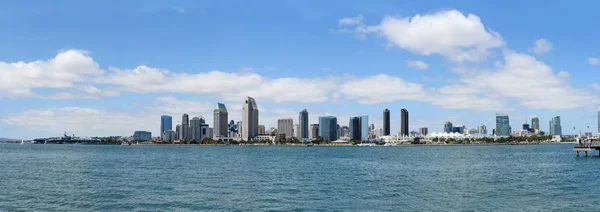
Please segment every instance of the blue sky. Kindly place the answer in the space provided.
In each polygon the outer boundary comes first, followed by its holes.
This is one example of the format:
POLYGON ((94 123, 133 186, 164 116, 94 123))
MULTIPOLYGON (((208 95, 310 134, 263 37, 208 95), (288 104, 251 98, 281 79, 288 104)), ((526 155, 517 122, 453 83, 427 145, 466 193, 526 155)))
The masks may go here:
POLYGON ((230 119, 239 120, 243 96, 256 97, 261 112, 260 124, 275 128, 276 118, 297 118, 299 111, 305 108, 309 111, 311 123, 316 123, 319 115, 336 115, 343 126, 352 114, 369 114, 371 122, 380 128, 383 108, 389 108, 392 113, 392 132, 399 130, 399 112, 402 107, 409 109, 411 131, 426 125, 431 132, 442 130, 445 120, 471 128, 483 123, 491 130, 495 125, 495 113, 508 113, 514 130, 533 116, 539 116, 542 130, 548 131, 548 121, 554 116, 561 116, 564 133, 571 133, 573 127, 596 132, 600 87, 597 83, 600 69, 600 43, 595 41, 600 35, 596 20, 600 19, 596 2, 520 1, 486 2, 476 1, 124 1, 0 1, 0 76, 0 103, 0 137, 29 138, 60 135, 64 131, 81 135, 130 135, 135 130, 148 130, 158 135, 161 114, 173 115, 177 121, 185 111, 192 116, 205 116, 212 124, 212 111, 218 102, 224 102, 230 113, 230 119))

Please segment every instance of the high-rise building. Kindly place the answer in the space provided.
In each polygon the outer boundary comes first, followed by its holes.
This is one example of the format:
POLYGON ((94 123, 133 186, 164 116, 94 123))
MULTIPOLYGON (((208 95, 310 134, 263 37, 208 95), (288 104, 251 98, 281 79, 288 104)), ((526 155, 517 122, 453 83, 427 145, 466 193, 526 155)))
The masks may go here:
POLYGON ((337 118, 333 116, 322 116, 324 117, 319 117, 319 136, 323 138, 326 141, 333 141, 337 140, 337 118))
POLYGON ((366 115, 362 115, 358 116, 354 116, 350 117, 349 124, 349 136, 351 140, 360 140, 365 141, 369 139, 369 131, 368 116, 366 115))
POLYGON ((180 138, 180 140, 187 141, 189 140, 189 118, 188 114, 184 113, 182 117, 181 130, 182 134, 180 138))
POLYGON ((444 127, 444 132, 448 133, 452 133, 453 131, 453 126, 451 122, 445 122, 444 127))
POLYGON ((148 141, 152 140, 151 133, 152 132, 144 131, 135 131, 133 135, 133 140, 138 141, 148 141))
POLYGON ((285 118, 283 119, 278 119, 278 126, 277 124, 278 135, 284 134, 286 138, 290 138, 293 137, 293 119, 291 118, 285 118))
POLYGON ((387 108, 385 108, 383 112, 383 135, 386 136, 390 135, 390 110, 387 108))
POLYGON ((485 125, 479 125, 477 129, 478 132, 476 133, 481 134, 485 134, 483 135, 487 134, 487 130, 485 125))
POLYGON ((310 130, 309 135, 310 139, 316 139, 319 134, 319 124, 311 124, 310 126, 310 130))
POLYGON ((176 124, 176 140, 180 140, 183 139, 182 131, 182 127, 179 123, 177 126, 176 124))
POLYGON ((340 129, 341 134, 340 135, 341 137, 345 137, 350 135, 349 134, 350 131, 348 126, 342 126, 340 129))
POLYGON ((160 131, 161 139, 165 139, 163 135, 164 132, 168 130, 172 130, 172 117, 167 115, 162 115, 161 118, 161 124, 160 131))
POLYGON ((190 119, 190 131, 191 135, 189 136, 189 140, 201 141, 202 139, 202 127, 203 123, 201 123, 201 119, 198 117, 193 117, 191 121, 190 119))
POLYGON ((404 136, 408 136, 409 134, 409 115, 407 109, 403 108, 401 109, 400 128, 400 135, 404 136))
POLYGON ((531 127, 534 131, 536 130, 540 130, 539 123, 539 118, 537 117, 532 117, 531 123, 531 127))
POLYGON ((228 118, 228 112, 224 104, 222 103, 217 103, 217 107, 213 112, 213 119, 214 123, 213 124, 214 134, 215 138, 224 137, 228 137, 228 126, 227 122, 228 118))
POLYGON ((175 140, 176 140, 176 132, 172 130, 167 130, 163 132, 162 136, 162 140, 171 142, 175 140))
POLYGON ((242 139, 246 140, 250 140, 255 138, 258 134, 259 112, 255 99, 251 97, 247 97, 244 103, 242 113, 242 139))
POLYGON ((258 125, 258 134, 260 135, 264 135, 266 134, 265 127, 264 125, 258 125))
POLYGON ((349 122, 349 136, 351 140, 362 140, 361 133, 361 128, 360 117, 356 116, 354 117, 350 117, 349 122))
POLYGON ((510 133, 510 129, 509 116, 505 114, 498 114, 497 112, 496 117, 496 128, 495 130, 496 136, 509 136, 511 132, 510 133))
POLYGON ((303 109, 299 114, 299 131, 298 136, 300 139, 304 139, 308 138, 309 123, 308 122, 308 113, 306 109, 303 109))
POLYGON ((419 131, 420 135, 423 136, 427 135, 428 133, 428 128, 424 126, 420 128, 419 131))
POLYGON ((452 132, 452 133, 456 133, 463 134, 464 132, 465 127, 463 126, 454 126, 452 132))
POLYGON ((555 118, 554 116, 550 122, 550 135, 562 135, 562 129, 560 120, 560 116, 556 116, 555 118))
POLYGON ((298 138, 299 138, 299 126, 298 124, 294 124, 293 129, 293 137, 298 138))

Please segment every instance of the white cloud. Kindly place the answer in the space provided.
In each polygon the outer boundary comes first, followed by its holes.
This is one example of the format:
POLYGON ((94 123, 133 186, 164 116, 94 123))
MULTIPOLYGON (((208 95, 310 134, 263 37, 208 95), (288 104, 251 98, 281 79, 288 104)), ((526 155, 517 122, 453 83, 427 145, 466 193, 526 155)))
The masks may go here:
POLYGON ((551 67, 537 60, 532 56, 511 51, 504 51, 504 57, 505 63, 501 67, 494 71, 475 71, 464 73, 461 77, 459 86, 471 93, 469 94, 482 95, 495 99, 511 98, 518 100, 519 104, 526 107, 534 109, 549 109, 560 110, 571 109, 589 106, 599 103, 598 96, 592 94, 584 90, 574 88, 569 85, 569 73, 562 71, 555 74, 551 67))
POLYGON ((600 84, 594 83, 593 85, 592 83, 592 88, 594 88, 596 90, 600 91, 600 84))
POLYGON ((362 14, 360 14, 354 17, 346 17, 338 20, 338 24, 341 25, 358 25, 363 23, 363 18, 362 14))
POLYGON ((547 53, 551 51, 553 47, 553 44, 545 39, 539 39, 535 41, 534 46, 532 50, 535 54, 541 55, 547 53))
POLYGON ((589 57, 588 59, 588 63, 591 65, 600 65, 600 60, 599 58, 589 57))
POLYGON ((374 104, 382 102, 391 102, 399 100, 418 100, 425 97, 425 94, 423 88, 420 84, 412 83, 406 81, 400 78, 390 76, 383 74, 376 75, 358 79, 359 78, 348 80, 340 86, 340 91, 348 98, 357 100, 359 103, 368 104, 374 104))
POLYGON ((427 70, 429 67, 429 65, 423 61, 419 60, 408 60, 407 63, 408 66, 414 68, 421 70, 427 70))
POLYGON ((455 62, 470 61, 483 61, 489 54, 489 49, 503 47, 505 43, 499 34, 490 30, 486 30, 479 17, 472 14, 464 15, 460 12, 455 10, 449 10, 421 16, 417 15, 413 17, 393 17, 389 16, 384 18, 379 25, 357 28, 356 32, 363 35, 375 33, 387 39, 389 45, 398 47, 418 54, 425 55, 437 54, 442 55, 455 62))
POLYGON ((0 62, 0 72, 2 76, 0 79, 0 97, 5 96, 12 97, 35 96, 31 89, 36 88, 72 88, 81 83, 85 83, 93 77, 104 74, 104 71, 100 69, 98 64, 88 55, 86 51, 80 50, 74 50, 73 49, 60 52, 53 58, 46 61, 21 62, 8 63, 4 62, 0 62))

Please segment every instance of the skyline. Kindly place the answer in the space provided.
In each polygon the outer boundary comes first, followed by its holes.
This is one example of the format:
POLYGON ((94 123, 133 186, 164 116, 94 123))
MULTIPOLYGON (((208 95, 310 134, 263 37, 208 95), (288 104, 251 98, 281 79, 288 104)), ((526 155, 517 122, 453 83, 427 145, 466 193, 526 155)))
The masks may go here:
POLYGON ((565 5, 558 1, 545 2, 548 10, 562 11, 558 17, 535 9, 535 2, 520 2, 518 7, 512 7, 516 2, 505 2, 501 5, 472 2, 380 2, 357 1, 349 5, 337 5, 331 2, 283 2, 221 3, 188 1, 168 2, 149 1, 144 3, 122 2, 120 7, 109 7, 110 2, 92 3, 70 2, 69 7, 43 2, 32 13, 24 2, 0 3, 0 21, 11 33, 0 35, 0 75, 0 101, 4 104, 0 116, 0 137, 31 138, 61 135, 65 131, 79 135, 94 136, 128 135, 137 130, 146 130, 159 137, 158 116, 167 115, 174 117, 173 130, 185 112, 191 117, 202 116, 212 124, 215 103, 224 103, 228 110, 228 120, 241 121, 244 96, 254 96, 260 110, 259 126, 276 127, 278 118, 293 118, 296 123, 298 113, 305 108, 309 111, 309 122, 305 125, 318 124, 319 116, 334 116, 344 126, 354 114, 366 114, 376 127, 383 128, 383 108, 390 108, 390 134, 397 134, 400 127, 400 109, 408 108, 410 132, 426 125, 429 132, 442 132, 445 121, 472 129, 482 124, 495 129, 495 113, 508 114, 513 131, 533 117, 539 117, 540 130, 549 132, 547 124, 558 115, 565 134, 573 133, 573 127, 596 133, 598 122, 599 86, 597 80, 600 62, 599 44, 594 39, 600 35, 600 30, 591 28, 600 16, 584 5, 565 5), (446 27, 421 27, 428 22, 443 23, 446 27), (422 36, 414 37, 402 32, 413 32, 422 36))

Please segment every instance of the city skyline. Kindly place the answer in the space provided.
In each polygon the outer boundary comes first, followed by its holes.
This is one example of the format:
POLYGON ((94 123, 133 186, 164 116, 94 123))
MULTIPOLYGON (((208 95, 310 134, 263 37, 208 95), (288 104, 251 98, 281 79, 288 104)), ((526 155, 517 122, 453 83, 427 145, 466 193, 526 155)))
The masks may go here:
POLYGON ((218 102, 228 105, 229 120, 242 120, 242 98, 253 96, 261 109, 261 124, 268 128, 276 126, 278 117, 296 117, 303 108, 309 111, 309 125, 316 123, 319 116, 336 116, 339 123, 347 123, 353 114, 366 114, 377 128, 383 128, 383 107, 391 111, 390 134, 396 134, 400 128, 399 109, 408 108, 410 131, 418 131, 419 126, 427 126, 430 132, 442 132, 445 121, 470 128, 483 124, 495 130, 494 113, 508 114, 514 131, 534 116, 539 117, 540 130, 547 132, 552 117, 561 116, 562 134, 575 134, 574 128, 594 132, 598 130, 597 110, 600 103, 600 86, 597 80, 600 58, 596 37, 600 36, 600 30, 591 27, 598 16, 589 6, 548 4, 549 8, 566 9, 560 17, 525 9, 536 5, 532 2, 521 2, 521 7, 498 7, 487 2, 449 2, 443 5, 426 1, 411 3, 412 7, 405 7, 402 2, 383 1, 374 2, 358 1, 355 6, 343 5, 335 8, 331 2, 291 2, 224 3, 185 1, 178 5, 126 2, 117 8, 79 2, 65 7, 42 1, 39 8, 48 9, 43 13, 31 13, 28 3, 17 2, 1 8, 0 19, 11 33, 0 38, 0 72, 3 76, 0 88, 3 110, 0 114, 0 136, 12 138, 29 138, 59 136, 65 131, 88 136, 128 135, 137 130, 147 130, 159 137, 160 129, 155 123, 159 115, 173 116, 173 128, 182 121, 181 115, 202 116, 213 126, 214 104, 218 102), (429 20, 446 27, 423 27, 429 20), (575 40, 569 32, 578 32, 575 40), (248 13, 249 5, 256 9, 248 13), (505 16, 518 13, 524 16, 505 16), (144 23, 153 23, 151 29, 144 23), (570 30, 557 30, 560 26, 570 30))

